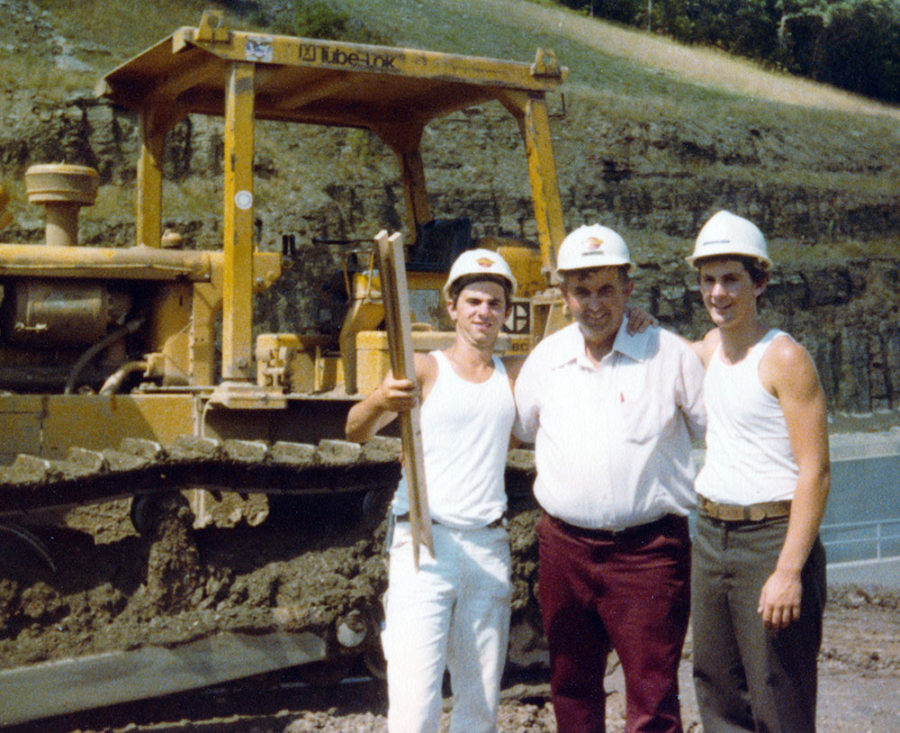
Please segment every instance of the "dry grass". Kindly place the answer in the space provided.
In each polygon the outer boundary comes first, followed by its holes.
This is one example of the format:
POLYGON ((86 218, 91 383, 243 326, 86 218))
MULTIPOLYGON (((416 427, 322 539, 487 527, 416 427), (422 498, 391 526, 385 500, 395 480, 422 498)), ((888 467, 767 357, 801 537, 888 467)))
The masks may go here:
POLYGON ((33 54, 28 53, 0 51, 0 91, 10 91, 23 88, 42 90, 45 100, 54 102, 63 100, 75 93, 82 93, 91 88, 96 79, 96 74, 90 72, 63 70, 48 62, 46 58, 40 58, 33 54))
POLYGON ((453 6, 479 6, 479 13, 496 23, 519 23, 526 27, 542 28, 603 53, 675 74, 684 79, 720 90, 787 104, 857 113, 886 115, 900 120, 900 108, 879 103, 829 86, 786 74, 766 70, 754 63, 711 48, 687 46, 665 38, 591 19, 566 9, 518 0, 442 0, 445 4, 453 6))
POLYGON ((166 2, 158 0, 54 0, 37 0, 36 4, 53 14, 58 31, 73 38, 90 39, 101 45, 113 47, 122 58, 128 58, 164 37, 180 26, 197 24, 205 8, 222 4, 203 0, 181 0, 177 2, 166 2))

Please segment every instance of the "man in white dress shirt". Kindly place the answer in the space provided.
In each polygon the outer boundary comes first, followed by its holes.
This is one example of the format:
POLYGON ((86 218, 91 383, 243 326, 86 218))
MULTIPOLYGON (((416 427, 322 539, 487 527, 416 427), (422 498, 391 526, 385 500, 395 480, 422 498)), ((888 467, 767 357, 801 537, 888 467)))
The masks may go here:
POLYGON ((605 731, 604 677, 608 653, 615 648, 626 680, 627 731, 681 731, 677 671, 688 622, 690 603, 690 545, 687 516, 694 504, 691 440, 702 436, 705 420, 702 398, 703 365, 685 340, 657 327, 629 336, 625 311, 632 290, 630 253, 622 237, 609 228, 594 224, 573 230, 562 242, 557 260, 564 298, 576 322, 541 341, 526 360, 516 381, 517 437, 535 444, 536 475, 535 496, 545 513, 539 523, 539 598, 550 652, 552 699, 560 731, 605 731))

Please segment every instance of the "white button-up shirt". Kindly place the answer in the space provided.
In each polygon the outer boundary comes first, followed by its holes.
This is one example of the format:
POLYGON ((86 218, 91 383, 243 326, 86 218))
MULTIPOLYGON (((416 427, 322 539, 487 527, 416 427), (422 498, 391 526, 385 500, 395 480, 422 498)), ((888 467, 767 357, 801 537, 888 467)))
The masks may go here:
POLYGON ((518 412, 515 434, 524 442, 534 442, 537 476, 534 489, 535 497, 546 513, 581 528, 616 530, 651 522, 667 514, 687 515, 696 502, 692 485, 696 469, 691 458, 692 438, 701 438, 706 424, 702 393, 704 367, 689 345, 674 334, 655 327, 630 337, 623 322, 611 351, 596 368, 586 355, 584 338, 577 322, 540 341, 523 365, 514 388, 518 412))

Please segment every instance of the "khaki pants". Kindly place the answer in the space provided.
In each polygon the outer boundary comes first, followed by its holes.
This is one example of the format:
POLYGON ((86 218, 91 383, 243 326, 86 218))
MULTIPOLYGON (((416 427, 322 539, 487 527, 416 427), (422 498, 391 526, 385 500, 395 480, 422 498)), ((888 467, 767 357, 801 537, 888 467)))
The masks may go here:
POLYGON ((816 661, 822 637, 822 617, 826 594, 824 549, 817 539, 802 573, 801 619, 780 631, 766 630, 757 609, 761 588, 774 569, 783 544, 787 526, 787 518, 750 522, 723 522, 700 516, 695 527, 692 569, 692 605, 694 684, 705 733, 728 733, 740 731, 766 731, 770 733, 801 733, 815 731, 817 674, 816 661))

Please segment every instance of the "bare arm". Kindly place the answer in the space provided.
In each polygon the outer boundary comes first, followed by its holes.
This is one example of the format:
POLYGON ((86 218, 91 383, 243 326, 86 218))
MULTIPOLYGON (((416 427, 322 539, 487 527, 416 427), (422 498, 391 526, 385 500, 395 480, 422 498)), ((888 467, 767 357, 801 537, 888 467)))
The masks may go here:
POLYGON ((365 442, 396 418, 399 411, 412 408, 416 403, 416 383, 411 379, 396 380, 390 372, 378 387, 364 399, 352 407, 348 414, 345 429, 347 439, 356 442, 365 442))
POLYGON ((352 407, 348 414, 345 429, 347 439, 356 442, 365 442, 394 420, 400 412, 412 409, 425 397, 433 384, 436 374, 436 364, 432 356, 416 354, 415 359, 416 380, 394 378, 391 372, 387 374, 381 384, 367 397, 352 407))
POLYGON ((647 328, 659 326, 659 321, 652 314, 633 304, 626 305, 626 312, 627 318, 626 329, 629 335, 633 335, 637 333, 643 333, 647 328))
MULTIPOLYGON (((513 356, 507 356, 503 357, 503 361, 509 381, 510 387, 514 394, 516 380, 526 357, 522 355, 515 355, 513 356)), ((523 443, 512 433, 510 438, 509 449, 519 448, 523 443)))
POLYGON ((767 628, 782 629, 800 618, 801 586, 801 572, 819 531, 830 486, 830 471, 825 398, 812 360, 803 348, 789 339, 779 338, 772 346, 760 365, 760 377, 764 385, 778 398, 786 420, 792 451, 800 470, 793 498, 786 537, 774 571, 762 588, 758 610, 767 628))

